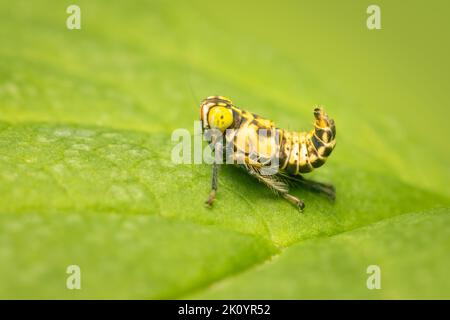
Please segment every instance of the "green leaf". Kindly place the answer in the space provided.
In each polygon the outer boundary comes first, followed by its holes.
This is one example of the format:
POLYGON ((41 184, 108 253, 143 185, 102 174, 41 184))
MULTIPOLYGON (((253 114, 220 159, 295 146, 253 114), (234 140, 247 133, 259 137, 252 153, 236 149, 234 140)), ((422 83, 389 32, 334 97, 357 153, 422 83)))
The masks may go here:
POLYGON ((187 223, 179 223, 150 215, 99 214, 95 213, 87 214, 65 213, 56 216, 52 214, 30 213, 24 215, 6 214, 0 215, 0 257, 3 262, 0 267, 2 282, 0 293, 3 298, 30 299, 38 297, 46 299, 89 298, 102 298, 123 299, 132 297, 137 299, 152 298, 159 299, 170 298, 206 285, 228 275, 238 269, 244 269, 274 253, 274 248, 266 241, 212 227, 203 227, 187 223), (68 265, 79 265, 81 272, 81 290, 68 290, 64 279, 70 275, 65 273, 68 265))
POLYGON ((81 30, 68 30, 65 25, 67 3, 38 0, 31 10, 27 1, 0 2, 0 230, 0 298, 179 298, 183 297, 270 298, 412 298, 449 297, 450 287, 443 271, 449 268, 447 228, 450 204, 448 135, 448 91, 439 88, 448 81, 449 47, 428 35, 440 33, 446 10, 437 11, 415 6, 405 15, 403 5, 382 2, 383 30, 370 32, 365 26, 366 3, 354 4, 287 1, 283 4, 231 1, 220 5, 205 1, 151 1, 138 5, 132 2, 77 1, 82 13, 81 30), (308 177, 336 185, 336 202, 298 188, 292 191, 307 203, 304 215, 237 168, 226 166, 220 169, 218 199, 211 210, 202 205, 209 192, 211 168, 207 165, 176 165, 171 161, 172 131, 184 127, 193 134, 193 121, 198 119, 198 105, 203 97, 214 94, 228 95, 240 107, 274 120, 281 127, 293 130, 310 130, 313 105, 321 103, 337 123, 337 147, 325 165, 308 177), (382 269, 382 290, 369 290, 364 286, 368 264, 379 264, 382 269), (81 267, 82 291, 66 289, 66 268, 73 263, 81 267), (410 25, 411 19, 424 25, 410 25))
POLYGON ((447 255, 441 256, 450 247, 450 218, 449 209, 427 212, 413 213, 390 219, 356 230, 340 234, 329 238, 310 240, 292 246, 270 260, 259 268, 215 284, 203 292, 190 297, 201 299, 381 299, 446 299, 450 298, 448 270, 449 259, 447 255), (366 274, 367 267, 373 265, 380 267, 381 290, 367 290, 367 280, 372 273, 366 274))

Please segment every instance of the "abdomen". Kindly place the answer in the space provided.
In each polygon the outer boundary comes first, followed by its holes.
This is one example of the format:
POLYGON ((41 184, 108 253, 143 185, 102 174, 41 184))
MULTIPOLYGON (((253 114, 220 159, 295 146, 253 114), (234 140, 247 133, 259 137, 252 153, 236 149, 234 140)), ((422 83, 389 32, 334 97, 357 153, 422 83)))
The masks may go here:
POLYGON ((323 165, 335 146, 336 128, 333 120, 328 118, 327 114, 320 108, 315 108, 314 113, 316 119, 313 130, 309 132, 296 132, 282 131, 280 147, 280 170, 284 171, 292 175, 296 175, 309 172, 323 165))

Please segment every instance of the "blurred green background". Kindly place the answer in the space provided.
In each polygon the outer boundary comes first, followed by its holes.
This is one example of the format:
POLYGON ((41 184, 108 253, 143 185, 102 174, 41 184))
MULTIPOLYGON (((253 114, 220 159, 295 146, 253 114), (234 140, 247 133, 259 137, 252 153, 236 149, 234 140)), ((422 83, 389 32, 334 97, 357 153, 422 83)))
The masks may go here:
POLYGON ((449 134, 450 78, 448 1, 375 1, 381 8, 382 30, 368 30, 366 9, 373 1, 155 1, 14 1, 0 0, 0 298, 207 298, 372 298, 450 298, 449 257, 450 239, 449 134), (210 168, 206 165, 173 165, 170 160, 172 130, 179 128, 193 129, 201 98, 217 94, 229 96, 238 106, 274 120, 278 126, 294 130, 310 130, 313 105, 322 104, 337 124, 337 147, 325 166, 309 176, 337 185, 336 203, 298 188, 293 192, 307 203, 304 215, 238 170, 229 166, 221 170, 218 199, 212 211, 202 207, 209 190, 210 168), (66 289, 66 266, 74 264, 81 266, 81 290, 66 289), (72 3, 81 7, 81 30, 66 29, 67 7, 72 3), (367 265, 380 265, 382 290, 367 290, 367 265))

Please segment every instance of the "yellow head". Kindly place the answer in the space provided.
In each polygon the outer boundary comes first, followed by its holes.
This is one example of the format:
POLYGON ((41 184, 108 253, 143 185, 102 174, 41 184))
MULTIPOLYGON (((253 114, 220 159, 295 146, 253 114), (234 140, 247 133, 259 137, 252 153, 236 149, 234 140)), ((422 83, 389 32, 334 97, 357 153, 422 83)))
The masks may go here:
POLYGON ((202 103, 200 111, 201 113, 201 119, 203 124, 203 128, 217 129, 223 132, 228 128, 232 126, 234 119, 233 112, 231 108, 232 104, 231 100, 227 98, 219 96, 207 97, 202 103))

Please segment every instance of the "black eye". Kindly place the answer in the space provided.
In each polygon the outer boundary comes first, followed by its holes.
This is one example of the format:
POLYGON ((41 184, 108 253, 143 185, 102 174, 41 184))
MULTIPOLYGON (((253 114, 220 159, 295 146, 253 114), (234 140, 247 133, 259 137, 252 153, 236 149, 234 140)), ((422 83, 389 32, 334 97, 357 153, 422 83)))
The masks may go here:
POLYGON ((223 119, 224 117, 225 116, 221 115, 220 119, 223 119))

